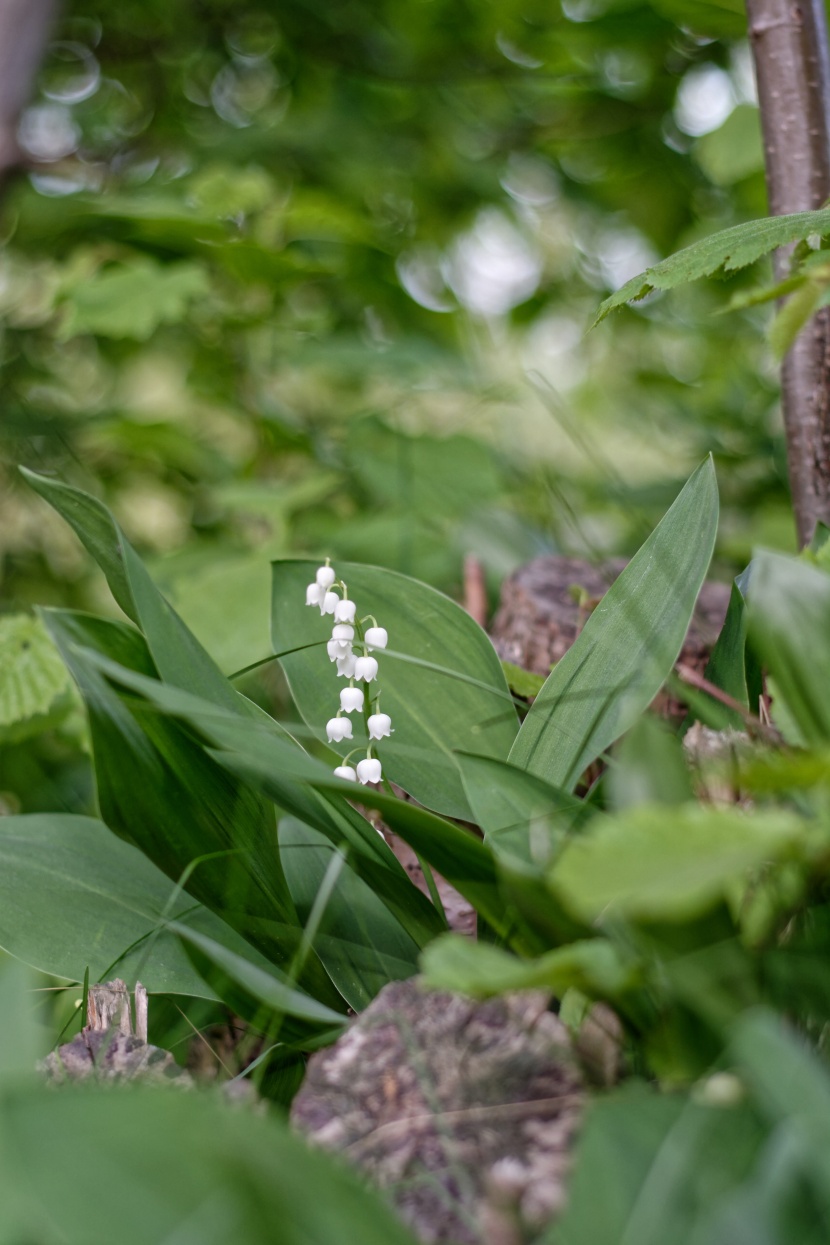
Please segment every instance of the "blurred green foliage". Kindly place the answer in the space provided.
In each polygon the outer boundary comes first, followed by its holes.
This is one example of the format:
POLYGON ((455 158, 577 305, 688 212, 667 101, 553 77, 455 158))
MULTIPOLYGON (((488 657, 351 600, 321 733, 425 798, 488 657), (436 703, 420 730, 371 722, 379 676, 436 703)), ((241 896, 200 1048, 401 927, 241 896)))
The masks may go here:
MULTIPOLYGON (((482 560, 492 596, 508 571, 540 551, 632 553, 704 452, 715 452, 724 509, 718 551, 721 567, 740 570, 757 538, 785 549, 792 544, 774 374, 762 333, 764 307, 716 317, 726 300, 716 280, 628 309, 593 334, 584 333, 602 298, 656 259, 723 226, 764 214, 765 202, 745 24, 740 3, 681 4, 675 0, 566 0, 562 5, 500 0, 479 9, 451 0, 406 5, 161 3, 74 1, 63 8, 19 133, 28 165, 1 205, 0 344, 4 381, 0 452, 0 592, 5 611, 41 602, 108 610, 106 591, 63 526, 45 517, 17 480, 16 463, 52 472, 105 498, 186 618, 216 653, 224 636, 245 637, 252 664, 266 651, 268 557, 318 551, 396 568, 457 595, 466 552, 482 560)), ((0 759, 0 787, 21 807, 89 807, 81 773, 51 738, 0 759)), ((751 271, 732 282, 741 290, 757 280, 751 271)), ((226 669, 241 645, 226 643, 226 669)))

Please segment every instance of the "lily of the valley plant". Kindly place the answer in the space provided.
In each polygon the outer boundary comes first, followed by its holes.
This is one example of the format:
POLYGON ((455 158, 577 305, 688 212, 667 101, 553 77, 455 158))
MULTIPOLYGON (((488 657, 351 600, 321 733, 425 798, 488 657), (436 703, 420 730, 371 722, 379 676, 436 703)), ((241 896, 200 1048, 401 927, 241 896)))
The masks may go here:
POLYGON ((327 722, 326 731, 329 743, 353 739, 352 721, 349 715, 355 712, 363 714, 368 740, 366 754, 353 768, 349 759, 363 748, 352 749, 334 771, 336 777, 365 784, 381 782, 382 764, 375 754, 373 742, 392 734, 391 717, 380 711, 380 690, 377 684, 378 660, 370 653, 387 648, 388 633, 371 615, 358 619, 355 601, 349 599, 347 584, 338 579, 327 558, 325 565, 318 568, 315 580, 306 590, 306 605, 319 606, 321 615, 333 615, 334 623, 327 650, 330 661, 336 664, 337 676, 349 679, 349 685, 340 691, 340 707, 335 716, 327 722), (356 684, 365 683, 365 689, 356 684))

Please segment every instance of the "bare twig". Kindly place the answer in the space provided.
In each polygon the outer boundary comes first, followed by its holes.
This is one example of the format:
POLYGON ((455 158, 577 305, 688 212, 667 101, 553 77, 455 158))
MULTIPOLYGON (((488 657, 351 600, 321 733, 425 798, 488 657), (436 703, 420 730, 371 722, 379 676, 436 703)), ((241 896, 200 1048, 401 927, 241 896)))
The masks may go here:
POLYGON ((467 612, 482 628, 486 628, 488 611, 487 595, 483 568, 480 561, 473 554, 466 554, 464 561, 464 607, 467 612))

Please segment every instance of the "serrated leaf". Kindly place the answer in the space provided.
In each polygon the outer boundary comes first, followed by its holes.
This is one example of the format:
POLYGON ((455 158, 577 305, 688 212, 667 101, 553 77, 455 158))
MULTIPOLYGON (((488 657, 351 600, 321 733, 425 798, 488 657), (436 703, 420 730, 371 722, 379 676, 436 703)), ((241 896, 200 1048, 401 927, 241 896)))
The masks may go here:
POLYGON ((59 335, 63 341, 86 332, 106 337, 145 340, 163 323, 175 323, 184 318, 193 300, 205 296, 210 288, 207 272, 200 264, 189 262, 162 264, 148 258, 142 257, 114 268, 104 268, 68 291, 63 301, 65 312, 59 335))
POLYGON ((34 617, 20 614, 0 617, 0 741, 7 743, 16 742, 42 729, 71 708, 69 676, 57 650, 41 621, 34 617))
POLYGON ((592 327, 596 326, 613 310, 632 300, 638 300, 654 289, 666 290, 712 275, 721 270, 730 273, 745 267, 780 247, 816 235, 823 237, 830 235, 830 207, 816 211, 772 217, 743 223, 712 235, 683 249, 631 279, 601 304, 592 327))

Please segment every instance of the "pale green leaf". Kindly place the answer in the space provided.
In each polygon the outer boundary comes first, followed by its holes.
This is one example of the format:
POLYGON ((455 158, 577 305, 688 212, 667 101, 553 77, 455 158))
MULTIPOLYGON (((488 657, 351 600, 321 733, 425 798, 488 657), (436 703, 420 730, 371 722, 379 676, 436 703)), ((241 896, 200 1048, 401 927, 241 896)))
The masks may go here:
POLYGON ((588 939, 574 942, 531 960, 520 959, 497 947, 451 934, 439 937, 423 951, 421 961, 425 982, 432 988, 461 992, 477 998, 487 998, 509 991, 538 988, 548 989, 560 998, 569 989, 577 989, 588 996, 610 999, 620 995, 636 982, 635 967, 624 962, 618 950, 605 939, 588 939))
POLYGON ((70 678, 58 652, 41 621, 29 615, 17 614, 0 617, 0 741, 10 743, 22 739, 59 719, 72 706, 70 678))
POLYGON ((210 284, 205 268, 194 262, 159 263, 145 256, 114 267, 105 267, 67 291, 63 303, 65 314, 59 334, 63 340, 86 333, 107 337, 146 340, 161 324, 178 322, 183 319, 194 299, 203 297, 209 292, 210 284))
POLYGON ((683 921, 693 919, 725 898, 736 885, 748 881, 752 872, 770 861, 798 854, 804 842, 804 823, 786 811, 748 814, 736 809, 688 805, 680 807, 642 806, 615 817, 604 818, 568 844, 549 874, 549 885, 565 907, 586 922, 619 919, 683 921))

